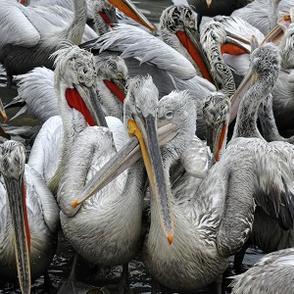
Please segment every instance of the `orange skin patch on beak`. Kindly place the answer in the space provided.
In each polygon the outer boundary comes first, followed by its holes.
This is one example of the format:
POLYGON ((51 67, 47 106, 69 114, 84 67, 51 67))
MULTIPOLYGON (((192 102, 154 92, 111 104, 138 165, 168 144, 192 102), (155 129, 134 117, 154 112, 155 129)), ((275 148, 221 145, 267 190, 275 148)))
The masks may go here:
POLYGON ((225 142, 226 135, 227 131, 227 126, 228 128, 227 124, 224 124, 221 130, 221 131, 217 144, 217 148, 215 154, 215 160, 218 161, 220 160, 220 153, 225 142))
POLYGON ((167 236, 167 238, 169 245, 172 245, 174 238, 174 237, 173 233, 168 233, 167 236))
POLYGON ((247 53, 249 53, 246 50, 234 44, 230 43, 226 43, 221 46, 221 53, 224 54, 224 53, 237 56, 240 55, 247 53))
POLYGON ((283 21, 289 25, 290 23, 291 25, 292 19, 291 21, 291 16, 289 15, 284 15, 282 18, 283 21))
POLYGON ((123 103, 125 98, 125 94, 123 90, 114 83, 111 81, 107 80, 103 80, 104 83, 109 90, 123 103))
POLYGON ((23 180, 22 185, 23 204, 24 210, 24 222, 26 238, 29 250, 30 252, 31 244, 31 237, 29 225, 28 218, 27 210, 26 199, 26 187, 24 182, 23 180))
POLYGON ((178 38, 182 44, 186 49, 190 55, 197 65, 203 77, 211 82, 213 82, 213 80, 206 65, 202 59, 200 54, 198 50, 190 39, 185 32, 179 31, 181 32, 176 32, 176 34, 178 38))
POLYGON ((90 113, 90 112, 87 107, 79 93, 75 88, 72 89, 68 88, 67 90, 66 88, 65 96, 69 107, 73 108, 79 111, 84 117, 87 122, 90 126, 95 126, 96 124, 90 113))
POLYGON ((71 207, 75 209, 80 203, 77 199, 74 199, 71 203, 71 207))

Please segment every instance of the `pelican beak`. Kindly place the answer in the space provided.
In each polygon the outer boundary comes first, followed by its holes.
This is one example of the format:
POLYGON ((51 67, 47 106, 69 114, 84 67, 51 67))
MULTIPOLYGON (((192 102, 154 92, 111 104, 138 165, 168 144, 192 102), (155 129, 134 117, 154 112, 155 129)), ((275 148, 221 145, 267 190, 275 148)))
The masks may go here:
POLYGON ((206 0, 207 5, 208 9, 211 5, 213 0, 206 0))
POLYGON ((30 257, 30 232, 28 222, 27 212, 26 205, 26 196, 25 185, 23 179, 23 175, 17 179, 7 177, 3 175, 7 191, 9 202, 10 211, 11 215, 15 238, 14 239, 18 277, 21 292, 27 294, 31 293, 31 280, 30 257))
POLYGON ((214 162, 219 161, 221 157, 222 151, 224 150, 226 143, 227 134, 228 130, 228 122, 222 122, 222 123, 215 127, 210 127, 208 128, 207 141, 208 144, 214 157, 214 162))
POLYGON ((284 34, 284 30, 282 25, 281 24, 277 24, 266 36, 261 45, 266 44, 264 43, 272 42, 274 44, 278 45, 280 42, 284 34))
POLYGON ((242 82, 237 89, 235 93, 231 96, 230 100, 231 104, 230 119, 230 123, 236 118, 240 102, 242 98, 246 93, 254 82, 255 82, 257 78, 257 74, 252 70, 252 66, 251 65, 247 74, 244 78, 242 82))
POLYGON ((79 111, 84 117, 87 122, 90 126, 96 125, 103 126, 107 126, 105 116, 98 99, 95 87, 89 87, 83 86, 76 84, 72 89, 68 88, 65 93, 65 96, 67 100, 69 107, 73 108, 79 111))
POLYGON ((108 0, 109 3, 129 17, 138 23, 144 26, 150 30, 151 32, 155 32, 156 31, 156 27, 140 12, 130 0, 108 0))
POLYGON ((222 54, 226 53, 232 55, 237 55, 236 56, 248 53, 250 54, 251 50, 251 44, 250 40, 247 39, 242 37, 243 36, 238 35, 231 31, 226 30, 227 35, 226 37, 226 41, 225 43, 221 45, 221 50, 222 54))
POLYGON ((117 97, 117 99, 123 103, 125 99, 126 95, 125 90, 127 81, 123 78, 115 80, 103 80, 103 81, 105 85, 110 91, 111 93, 117 97))
POLYGON ((78 197, 72 201, 71 205, 73 209, 77 209, 80 204, 103 188, 115 178, 132 165, 139 159, 143 157, 144 162, 148 175, 151 188, 156 200, 161 210, 161 216, 162 224, 168 243, 172 245, 173 239, 173 227, 169 202, 163 166, 159 146, 159 144, 165 144, 175 136, 176 125, 170 124, 161 127, 157 133, 155 117, 149 115, 145 118, 142 116, 138 116, 133 120, 129 120, 128 125, 129 129, 129 133, 132 137, 128 143, 107 163, 102 167, 99 171, 89 182, 78 197), (136 136, 136 140, 133 136, 136 136))
POLYGON ((128 123, 129 129, 129 133, 136 136, 140 145, 142 156, 148 176, 150 186, 153 196, 152 200, 158 202, 155 204, 159 209, 162 228, 165 233, 168 244, 172 245, 174 237, 173 221, 171 207, 171 197, 169 188, 167 187, 166 174, 163 165, 157 131, 157 124, 156 117, 149 113, 145 118, 142 114, 140 115, 136 115, 134 120, 130 120, 128 123))
POLYGON ((8 118, 4 107, 1 98, 0 101, 0 117, 5 124, 8 120, 8 118))
POLYGON ((205 54, 201 45, 200 41, 196 41, 200 39, 199 34, 196 30, 192 29, 185 28, 185 31, 177 31, 176 34, 177 37, 183 46, 191 57, 197 68, 200 72, 203 77, 211 82, 213 82, 213 80, 211 72, 211 67, 209 62, 205 54))

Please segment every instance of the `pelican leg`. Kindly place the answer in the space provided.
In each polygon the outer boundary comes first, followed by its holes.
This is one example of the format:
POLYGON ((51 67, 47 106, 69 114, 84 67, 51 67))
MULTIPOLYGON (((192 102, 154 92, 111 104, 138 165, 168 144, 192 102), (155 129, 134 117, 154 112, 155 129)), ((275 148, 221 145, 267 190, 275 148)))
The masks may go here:
POLYGON ((212 292, 208 292, 211 293, 220 294, 225 293, 224 289, 223 288, 223 275, 220 275, 215 281, 215 282, 211 284, 210 288, 212 292))
POLYGON ((6 68, 7 82, 7 88, 11 89, 11 88, 13 84, 13 76, 6 68))
POLYGON ((242 269, 242 265, 244 257, 246 252, 249 247, 250 243, 248 240, 243 246, 239 252, 234 256, 234 267, 233 267, 236 274, 241 274, 243 272, 242 269))
POLYGON ((153 279, 152 278, 151 289, 151 294, 159 294, 160 292, 160 287, 158 283, 153 279))
POLYGON ((123 269, 121 279, 119 283, 119 293, 122 294, 128 293, 129 286, 128 273, 128 263, 127 263, 123 265, 123 269))

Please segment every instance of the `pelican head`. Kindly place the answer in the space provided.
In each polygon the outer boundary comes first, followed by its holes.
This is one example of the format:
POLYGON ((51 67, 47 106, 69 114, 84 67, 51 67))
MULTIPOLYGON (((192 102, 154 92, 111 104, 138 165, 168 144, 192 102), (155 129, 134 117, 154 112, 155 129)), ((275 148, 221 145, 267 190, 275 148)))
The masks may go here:
MULTIPOLYGON (((280 53, 278 47, 270 43, 267 43, 261 47, 254 50, 250 56, 250 67, 248 72, 234 94, 231 98, 231 113, 230 122, 236 117, 239 106, 240 100, 254 83, 259 80, 263 80, 263 86, 268 88, 272 88, 277 80, 280 69, 281 59, 280 53)), ((259 98, 264 98, 261 94, 259 98)))
MULTIPOLYGON (((124 122, 127 123, 130 119, 134 119, 134 116, 144 116, 142 117, 152 116, 156 121, 157 115, 157 109, 158 105, 159 93, 157 88, 153 82, 152 77, 148 75, 147 77, 138 76, 130 79, 127 86, 128 90, 125 104, 124 105, 124 122)), ((143 122, 139 122, 140 125, 143 122)))
POLYGON ((270 43, 269 43, 260 48, 255 49, 252 53, 250 57, 251 65, 253 71, 258 75, 262 77, 269 78, 269 77, 274 78, 276 79, 278 75, 280 68, 281 58, 280 53, 278 47, 270 43))
POLYGON ((94 57, 91 53, 76 46, 65 46, 65 47, 56 51, 53 55, 55 58, 55 81, 56 87, 59 91, 59 96, 61 100, 61 105, 68 109, 74 109, 80 112, 83 116, 86 122, 90 125, 106 125, 105 118, 102 111, 97 97, 96 90, 97 77, 94 57))
POLYGON ((164 145, 164 150, 176 150, 175 158, 176 160, 187 147, 187 143, 191 141, 195 135, 196 131, 196 121, 197 115, 195 103, 193 99, 188 91, 172 91, 169 95, 165 96, 159 101, 158 110, 158 125, 161 126, 167 125, 169 123, 174 124, 176 131, 176 135, 171 141, 164 145), (169 148, 171 145, 181 146, 181 148, 169 148))
POLYGON ((160 20, 160 31, 163 41, 184 55, 192 62, 196 68, 201 73, 203 77, 211 81, 213 80, 210 73, 210 68, 209 63, 203 51, 200 41, 200 37, 199 33, 197 29, 197 16, 190 6, 180 5, 178 6, 174 5, 165 9, 162 14, 160 20))
POLYGON ((103 80, 106 85, 113 94, 117 96, 118 99, 124 100, 125 96, 125 89, 128 78, 128 69, 125 63, 124 59, 118 56, 99 56, 95 58, 98 79, 103 80), (117 92, 122 93, 118 98, 117 92))
MULTIPOLYGON (((159 145, 159 141, 157 127, 158 90, 154 84, 150 75, 146 77, 135 77, 128 82, 128 91, 125 102, 125 114, 124 119, 129 131, 130 136, 136 138, 131 138, 130 142, 121 149, 114 158, 109 161, 98 173, 77 198, 72 203, 72 207, 75 208, 92 195, 102 188, 114 178, 140 158, 138 144, 139 144, 144 163, 146 168, 153 197, 154 204, 158 208, 163 230, 168 243, 172 245, 173 239, 173 227, 172 216, 170 208, 170 199, 171 195, 167 186, 166 175, 163 166, 159 145)), ((168 127, 165 124, 164 128, 168 127)))
POLYGON ((174 5, 167 8, 163 11, 161 16, 160 19, 160 29, 165 29, 173 33, 175 33, 179 31, 185 31, 186 27, 187 29, 196 30, 197 28, 197 16, 189 6, 181 5, 174 5))
POLYGON ((96 70, 95 66, 94 57, 92 54, 85 50, 81 49, 77 46, 65 46, 64 48, 60 49, 54 53, 55 59, 55 78, 63 80, 64 83, 70 87, 79 84, 89 87, 93 86, 96 82, 96 70))
POLYGON ((9 140, 0 145, 0 171, 4 179, 7 192, 8 199, 12 221, 12 226, 14 230, 14 235, 16 262, 19 282, 22 293, 30 293, 31 285, 30 254, 30 232, 29 228, 26 204, 26 189, 24 180, 25 158, 25 147, 20 143, 9 140))
MULTIPOLYGON (((141 13, 131 1, 132 0, 107 0, 108 3, 112 5, 112 6, 116 8, 127 16, 134 20, 136 22, 144 26, 152 32, 156 32, 156 27, 141 13)), ((100 0, 96 0, 100 2, 101 0, 100 0)), ((103 0, 102 1, 103 2, 107 2, 103 0)))
POLYGON ((226 95, 221 92, 217 92, 207 97, 204 103, 203 110, 203 114, 207 127, 207 140, 211 150, 214 156, 214 160, 218 161, 225 146, 228 127, 230 114, 230 100, 226 95))
POLYGON ((118 21, 115 7, 112 5, 106 0, 98 0, 100 1, 95 1, 94 8, 95 12, 94 13, 94 26, 96 30, 96 32, 100 35, 101 35, 109 31, 118 21))

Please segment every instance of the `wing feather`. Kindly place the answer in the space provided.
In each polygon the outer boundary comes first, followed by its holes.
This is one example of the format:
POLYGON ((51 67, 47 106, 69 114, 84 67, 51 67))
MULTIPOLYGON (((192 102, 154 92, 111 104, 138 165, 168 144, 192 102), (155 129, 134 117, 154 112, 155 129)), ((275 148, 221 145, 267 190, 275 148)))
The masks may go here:
POLYGON ((36 28, 26 16, 26 12, 28 8, 16 2, 12 1, 0 0, 0 37, 0 48, 5 45, 12 44, 30 47, 35 46, 39 42, 40 38, 40 34, 36 28))
POLYGON ((100 49, 100 51, 109 50, 122 52, 122 58, 134 57, 138 58, 141 62, 149 62, 181 79, 188 79, 193 78, 196 74, 195 68, 193 66, 184 56, 159 39, 145 31, 137 27, 125 24, 120 24, 113 30, 103 35, 98 41, 95 46, 95 49, 100 49))
POLYGON ((272 142, 267 145, 266 152, 257 157, 256 165, 257 177, 255 199, 256 203, 270 216, 277 218, 282 228, 287 229, 293 228, 294 210, 294 171, 293 167, 294 161, 294 146, 285 142, 280 142, 272 142))
POLYGON ((33 115, 43 122, 47 120, 51 117, 59 114, 58 103, 58 99, 54 87, 54 72, 44 67, 39 67, 26 74, 20 75, 16 77, 16 80, 18 88, 18 95, 26 104, 29 113, 33 115))

